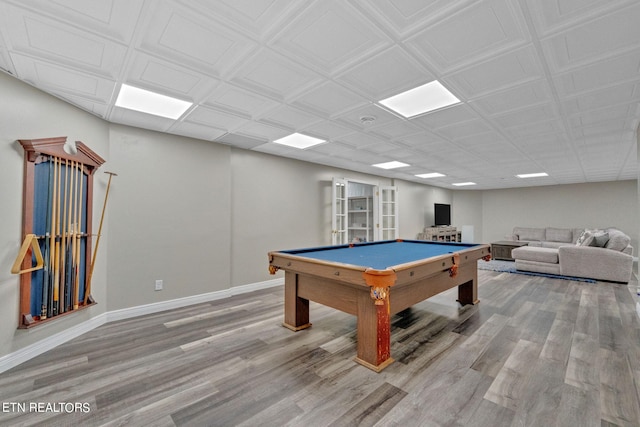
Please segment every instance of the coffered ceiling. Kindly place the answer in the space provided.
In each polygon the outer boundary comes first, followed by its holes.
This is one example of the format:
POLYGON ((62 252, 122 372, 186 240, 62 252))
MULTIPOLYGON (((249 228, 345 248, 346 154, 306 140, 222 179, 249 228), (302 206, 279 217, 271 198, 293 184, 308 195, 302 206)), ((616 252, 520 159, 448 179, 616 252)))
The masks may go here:
POLYGON ((640 117, 640 3, 636 0, 231 0, 101 0, 0 0, 0 68, 13 76, 108 121, 226 144, 236 147, 368 173, 449 188, 456 182, 473 181, 476 189, 486 189, 632 179, 638 178, 636 131, 640 117), (437 79, 460 100, 459 104, 409 120, 383 109, 377 101, 437 79), (176 121, 113 106, 123 83, 193 102, 193 106, 176 121), (300 151, 271 142, 294 132, 328 140, 323 144, 300 151), (395 160, 410 166, 386 171, 370 165, 395 160), (546 172, 548 177, 520 180, 515 174, 546 172), (444 177, 423 180, 415 174, 440 172, 444 177))

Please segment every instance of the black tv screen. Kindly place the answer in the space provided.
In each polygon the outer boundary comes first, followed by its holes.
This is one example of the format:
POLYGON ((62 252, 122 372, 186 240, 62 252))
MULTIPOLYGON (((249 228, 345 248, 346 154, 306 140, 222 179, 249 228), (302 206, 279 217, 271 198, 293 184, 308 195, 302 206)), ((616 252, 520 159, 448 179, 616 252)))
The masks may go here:
POLYGON ((444 204, 434 203, 434 208, 435 226, 446 226, 451 225, 451 210, 449 204, 444 204))

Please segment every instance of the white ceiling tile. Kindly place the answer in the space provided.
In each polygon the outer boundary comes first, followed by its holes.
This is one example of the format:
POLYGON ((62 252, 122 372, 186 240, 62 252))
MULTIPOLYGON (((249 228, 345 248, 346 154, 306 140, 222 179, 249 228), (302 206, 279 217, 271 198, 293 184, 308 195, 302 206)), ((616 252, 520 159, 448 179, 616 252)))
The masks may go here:
POLYGON ((224 75, 230 68, 256 48, 256 43, 221 25, 213 25, 201 15, 185 7, 180 7, 177 3, 161 2, 153 10, 153 14, 140 42, 139 48, 152 54, 169 58, 174 61, 200 70, 216 77, 224 75))
POLYGON ((431 64, 441 72, 446 72, 474 61, 486 57, 489 53, 493 54, 524 45, 529 39, 526 27, 516 2, 505 0, 493 0, 491 1, 477 2, 435 23, 422 32, 412 38, 406 43, 418 52, 431 64))
MULTIPOLYGON (((369 146, 380 145, 384 144, 388 145, 384 139, 370 134, 366 132, 355 132, 342 137, 338 140, 359 149, 362 148, 368 148, 369 146)), ((392 150, 396 146, 391 146, 392 150)))
POLYGON ((410 120, 412 124, 418 125, 427 129, 437 129, 443 127, 450 126, 459 123, 472 120, 477 119, 478 115, 468 106, 464 104, 459 104, 446 108, 445 108, 416 117, 410 120))
POLYGON ((527 47, 515 51, 493 57, 481 63, 470 66, 447 77, 445 81, 451 81, 464 90, 465 98, 469 100, 485 95, 492 91, 498 91, 540 79, 543 74, 535 53, 532 47, 527 47))
POLYGON ((226 134, 224 130, 220 129, 216 129, 208 125, 203 125, 196 123, 182 121, 184 122, 176 122, 168 131, 171 133, 189 137, 208 141, 212 141, 226 134))
POLYGON ((92 32, 98 31, 105 36, 124 43, 129 43, 132 39, 144 2, 143 0, 134 0, 122 1, 112 0, 96 1, 74 0, 33 0, 20 4, 33 9, 38 14, 45 13, 57 20, 66 22, 92 32))
POLYGON ((303 12, 280 33, 272 43, 273 47, 286 54, 302 60, 309 66, 326 73, 331 74, 338 72, 352 63, 356 63, 375 52, 391 45, 391 41, 378 29, 361 16, 345 2, 336 0, 324 0, 315 4, 303 12))
POLYGON ((507 129, 503 129, 505 133, 515 138, 527 138, 536 135, 543 136, 547 134, 556 134, 565 130, 565 126, 561 120, 554 120, 547 122, 529 123, 507 129))
POLYGON ((612 0, 608 1, 596 0, 526 0, 529 9, 537 30, 540 35, 545 35, 551 32, 557 31, 585 20, 590 19, 601 14, 629 3, 627 0, 612 0))
POLYGON ((226 132, 231 131, 246 123, 246 120, 240 117, 235 116, 210 108, 202 106, 197 106, 185 116, 184 121, 203 125, 207 125, 226 131, 226 132))
POLYGON ((261 146, 265 146, 276 145, 274 144, 268 144, 264 139, 238 134, 231 134, 227 133, 216 139, 215 141, 224 144, 244 149, 253 149, 261 146))
POLYGON ((619 84, 628 81, 636 81, 640 80, 640 49, 622 56, 600 61, 590 65, 581 67, 572 71, 554 76, 553 80, 559 94, 565 96, 592 91, 596 89, 619 84))
POLYGON ((117 123, 145 129, 155 130, 163 132, 167 132, 169 128, 175 124, 174 120, 158 116, 127 109, 118 107, 113 107, 110 114, 109 119, 112 123, 117 123))
POLYGON ((165 61, 145 54, 139 54, 134 60, 129 69, 129 78, 125 83, 135 86, 146 88, 157 91, 160 87, 160 92, 164 94, 179 97, 193 101, 201 101, 205 95, 209 93, 215 86, 219 84, 218 80, 181 66, 174 63, 165 61))
POLYGON ((289 128, 296 131, 322 121, 322 119, 314 115, 297 108, 287 105, 283 105, 276 108, 263 116, 260 120, 261 122, 289 128))
POLYGON ((332 118, 352 109, 364 106, 369 103, 369 101, 352 91, 332 81, 327 81, 316 87, 312 88, 295 100, 294 105, 298 105, 315 111, 327 118, 332 118))
POLYGON ((213 106, 219 109, 226 110, 240 116, 250 119, 256 119, 267 111, 271 110, 280 105, 280 103, 257 93, 243 89, 227 84, 221 84, 206 98, 203 100, 203 104, 213 106))
POLYGON ((482 97, 474 99, 470 104, 479 109, 486 114, 491 115, 495 115, 542 103, 550 102, 551 96, 547 83, 543 80, 538 80, 502 91, 494 92, 482 97))
POLYGON ((436 133, 448 139, 456 140, 467 137, 471 135, 476 135, 491 131, 491 128, 486 122, 479 120, 474 120, 451 126, 439 128, 436 133))
POLYGON ((370 123, 362 120, 362 118, 366 117, 375 119, 375 126, 390 124, 395 121, 404 120, 388 112, 384 109, 372 104, 370 104, 363 107, 345 113, 336 117, 337 121, 349 127, 356 127, 361 130, 368 130, 370 123))
POLYGON ((559 117, 552 104, 547 103, 543 105, 539 105, 514 111, 493 117, 493 121, 503 128, 508 128, 541 122, 546 122, 560 118, 559 117))
POLYGON ((87 98, 107 104, 110 102, 115 89, 115 81, 85 73, 75 69, 70 69, 56 64, 52 64, 44 61, 35 60, 31 57, 12 53, 11 58, 18 75, 25 80, 33 82, 38 81, 43 87, 55 93, 65 93, 87 98))
POLYGON ((303 133, 308 133, 312 135, 316 135, 321 138, 326 139, 336 139, 351 133, 354 132, 354 128, 347 127, 339 124, 332 121, 327 120, 312 125, 308 127, 303 129, 303 133))
POLYGON ((368 131, 373 134, 378 135, 388 140, 397 140, 405 138, 411 135, 423 132, 423 129, 409 121, 400 120, 377 126, 373 125, 368 131))
POLYGON ((541 42, 552 70, 557 72, 584 65, 599 60, 640 48, 640 9, 640 3, 636 2, 634 6, 624 8, 579 26, 570 29, 541 42))
POLYGON ((411 58, 405 51, 397 46, 363 60, 338 76, 335 79, 357 90, 371 101, 378 101, 429 82, 434 80, 435 76, 431 74, 419 64, 416 60, 411 58))
POLYGON ((236 71, 231 79, 235 84, 248 90, 253 90, 264 95, 283 101, 296 98, 304 91, 321 83, 322 79, 315 73, 290 61, 284 57, 273 52, 264 49, 259 51, 236 71))
POLYGON ((457 9, 471 2, 468 1, 432 0, 426 2, 423 0, 388 0, 390 1, 372 2, 353 2, 359 7, 367 11, 376 19, 387 27, 398 37, 404 37, 434 22, 437 22, 452 13, 457 9))
POLYGON ((333 156, 337 156, 345 158, 354 158, 356 151, 355 147, 339 142, 329 142, 331 143, 322 144, 311 147, 307 149, 313 152, 320 153, 333 156))
POLYGON ((233 133, 244 136, 249 136, 256 139, 261 139, 267 141, 272 141, 291 134, 291 130, 258 122, 249 121, 236 129, 233 133))
POLYGON ((627 83, 583 94, 579 96, 568 98, 562 104, 568 114, 574 114, 581 111, 588 111, 601 108, 614 106, 622 104, 637 103, 640 99, 640 89, 638 83, 627 83))
POLYGON ((213 2, 209 0, 183 0, 191 6, 196 5, 209 15, 223 21, 230 27, 235 28, 249 36, 260 38, 267 37, 269 33, 280 30, 282 26, 296 16, 302 8, 308 6, 303 2, 292 2, 288 0, 217 0, 213 2))
POLYGON ((125 59, 126 47, 111 40, 49 18, 15 8, 8 8, 8 14, 5 18, 8 32, 11 34, 9 42, 15 51, 25 55, 37 56, 71 67, 110 77, 116 76, 125 59))

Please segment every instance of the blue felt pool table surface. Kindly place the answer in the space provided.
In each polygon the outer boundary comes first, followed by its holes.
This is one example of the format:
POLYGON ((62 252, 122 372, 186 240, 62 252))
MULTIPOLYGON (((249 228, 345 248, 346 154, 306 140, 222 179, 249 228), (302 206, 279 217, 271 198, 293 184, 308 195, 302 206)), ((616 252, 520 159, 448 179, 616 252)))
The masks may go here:
POLYGON ((365 243, 290 250, 280 252, 318 260, 369 267, 378 270, 383 270, 394 266, 453 253, 481 245, 464 243, 427 241, 399 240, 390 240, 365 243))

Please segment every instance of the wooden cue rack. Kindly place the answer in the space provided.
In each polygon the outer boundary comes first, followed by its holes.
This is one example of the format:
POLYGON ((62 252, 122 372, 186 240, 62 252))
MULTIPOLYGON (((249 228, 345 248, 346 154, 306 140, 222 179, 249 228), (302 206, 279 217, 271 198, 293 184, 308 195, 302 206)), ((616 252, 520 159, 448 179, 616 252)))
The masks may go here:
POLYGON ((36 240, 42 254, 43 267, 38 269, 32 267, 34 257, 31 249, 23 258, 20 270, 29 272, 20 275, 20 287, 19 328, 29 328, 81 310, 96 303, 89 293, 86 299, 87 277, 91 261, 92 235, 93 178, 96 170, 106 161, 81 142, 76 142, 76 154, 70 154, 65 151, 66 137, 40 139, 18 140, 24 150, 22 238, 36 240))

